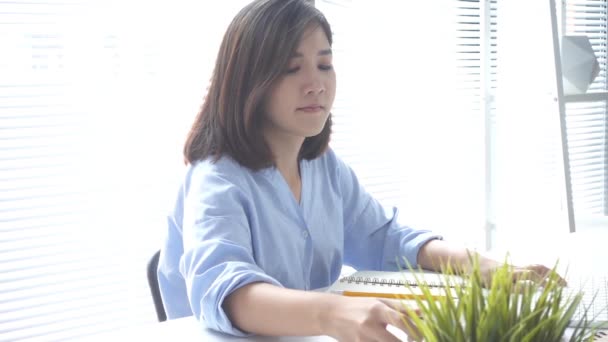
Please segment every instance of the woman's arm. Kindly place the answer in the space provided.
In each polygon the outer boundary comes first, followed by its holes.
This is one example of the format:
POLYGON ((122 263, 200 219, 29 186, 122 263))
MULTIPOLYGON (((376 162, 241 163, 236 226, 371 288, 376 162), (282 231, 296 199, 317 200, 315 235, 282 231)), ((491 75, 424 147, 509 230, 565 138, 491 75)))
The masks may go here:
POLYGON ((250 333, 268 335, 321 335, 321 315, 327 309, 323 307, 325 302, 322 298, 328 294, 301 291, 277 287, 266 283, 252 283, 236 290, 226 298, 223 306, 232 323, 240 329, 250 333))
POLYGON ((453 270, 457 272, 467 273, 471 271, 472 266, 471 262, 473 257, 477 257, 481 269, 494 269, 501 264, 496 261, 461 246, 455 245, 443 240, 436 239, 430 241, 423 245, 419 251, 417 260, 419 265, 424 269, 440 272, 448 263, 453 270))
POLYGON ((387 323, 404 330, 408 336, 415 336, 417 332, 409 329, 403 320, 405 311, 399 301, 385 300, 369 298, 359 298, 345 297, 327 293, 302 291, 283 288, 265 283, 252 283, 237 290, 226 298, 223 306, 234 326, 244 331, 255 334, 276 336, 287 335, 329 335, 341 341, 373 340, 378 341, 399 341, 396 337, 386 330, 387 323))
MULTIPOLYGON (((490 284, 493 272, 502 265, 502 263, 471 250, 442 240, 431 240, 422 246, 418 254, 418 264, 421 268, 440 272, 449 263, 450 267, 456 272, 464 274, 471 272, 473 266, 472 263, 473 258, 478 258, 479 266, 482 278, 486 284, 490 284)), ((534 264, 521 267, 515 265, 513 275, 515 279, 527 279, 542 283, 546 278, 551 269, 543 265, 534 264)), ((565 279, 558 279, 562 285, 566 285, 565 279)))

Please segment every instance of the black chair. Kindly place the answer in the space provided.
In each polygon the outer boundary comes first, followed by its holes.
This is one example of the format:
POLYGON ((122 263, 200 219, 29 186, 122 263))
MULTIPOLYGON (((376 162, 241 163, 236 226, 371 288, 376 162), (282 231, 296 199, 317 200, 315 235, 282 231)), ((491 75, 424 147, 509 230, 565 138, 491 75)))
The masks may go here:
POLYGON ((163 322, 167 320, 166 312, 165 312, 163 304, 158 280, 157 275, 157 271, 159 260, 160 254, 160 250, 155 253, 149 261, 147 267, 147 274, 148 282, 159 322, 163 322))

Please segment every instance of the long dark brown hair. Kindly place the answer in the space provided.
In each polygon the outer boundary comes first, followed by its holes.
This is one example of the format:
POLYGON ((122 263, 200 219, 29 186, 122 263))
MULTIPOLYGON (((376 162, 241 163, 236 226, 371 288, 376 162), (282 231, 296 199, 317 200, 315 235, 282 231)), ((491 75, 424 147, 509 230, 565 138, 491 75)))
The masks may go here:
MULTIPOLYGON (((274 158, 262 134, 264 102, 270 88, 277 79, 282 76, 297 46, 304 31, 311 25, 319 25, 324 31, 331 46, 332 36, 330 26, 323 14, 313 6, 313 2, 306 0, 255 0, 238 13, 229 26, 222 41, 207 95, 187 137, 184 149, 185 162, 190 163, 211 157, 216 161, 226 153, 242 165, 255 170, 274 165, 274 158)), ((299 154, 300 159, 314 159, 328 147, 331 130, 331 114, 320 134, 313 137, 306 137, 299 154)))

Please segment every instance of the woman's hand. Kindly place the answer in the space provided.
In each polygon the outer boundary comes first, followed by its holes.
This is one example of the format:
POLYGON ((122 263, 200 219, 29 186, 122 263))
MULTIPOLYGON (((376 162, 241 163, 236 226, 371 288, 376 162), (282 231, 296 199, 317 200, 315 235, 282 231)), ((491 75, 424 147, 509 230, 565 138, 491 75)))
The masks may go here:
MULTIPOLYGON (((533 265, 522 266, 524 267, 515 266, 513 274, 514 276, 514 281, 521 280, 529 280, 533 281, 542 285, 547 281, 550 274, 552 270, 544 265, 538 264, 531 264, 533 265)), ((560 275, 557 280, 561 286, 566 286, 567 282, 560 275)))
MULTIPOLYGON (((530 264, 532 265, 520 266, 513 266, 513 282, 525 280, 526 281, 531 281, 541 285, 545 284, 552 269, 540 264, 530 264)), ((480 269, 483 283, 488 287, 490 286, 492 277, 494 273, 502 264, 491 259, 483 258, 480 262, 480 269)), ((567 282, 560 276, 558 276, 557 282, 562 286, 566 286, 567 282)))
POLYGON ((335 295, 327 304, 327 308, 321 320, 323 333, 332 337, 341 342, 362 342, 366 341, 383 342, 396 342, 400 340, 386 329, 389 324, 394 326, 404 331, 408 337, 408 341, 420 341, 419 333, 408 316, 403 303, 397 300, 341 296, 335 295))

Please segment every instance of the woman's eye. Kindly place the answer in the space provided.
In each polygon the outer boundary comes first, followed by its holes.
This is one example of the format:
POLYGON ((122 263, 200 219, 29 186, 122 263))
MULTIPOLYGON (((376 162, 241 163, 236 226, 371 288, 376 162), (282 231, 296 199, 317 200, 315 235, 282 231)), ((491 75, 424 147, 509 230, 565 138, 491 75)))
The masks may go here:
POLYGON ((300 68, 298 67, 290 67, 292 68, 288 68, 285 72, 285 73, 290 74, 296 73, 300 68))
POLYGON ((319 69, 321 70, 328 71, 326 70, 330 70, 334 67, 330 64, 321 64, 323 65, 319 65, 319 69))

